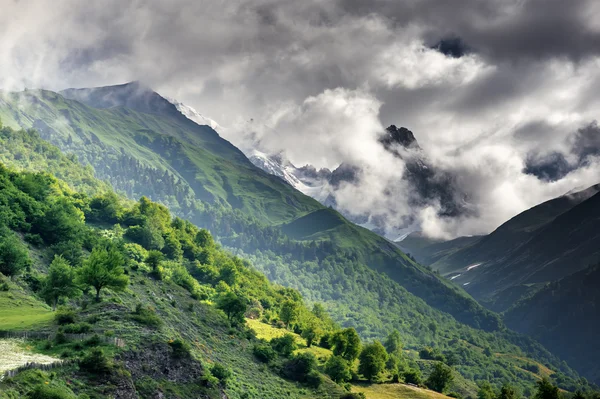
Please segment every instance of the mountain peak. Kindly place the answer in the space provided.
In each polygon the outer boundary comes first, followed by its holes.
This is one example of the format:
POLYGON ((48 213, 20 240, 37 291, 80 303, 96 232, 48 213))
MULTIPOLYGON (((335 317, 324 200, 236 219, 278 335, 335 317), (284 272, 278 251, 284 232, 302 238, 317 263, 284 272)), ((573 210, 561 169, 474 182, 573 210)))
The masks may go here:
POLYGON ((385 134, 379 139, 388 150, 394 144, 398 144, 406 148, 420 148, 413 133, 405 127, 401 127, 399 128, 394 125, 390 125, 386 130, 385 134))

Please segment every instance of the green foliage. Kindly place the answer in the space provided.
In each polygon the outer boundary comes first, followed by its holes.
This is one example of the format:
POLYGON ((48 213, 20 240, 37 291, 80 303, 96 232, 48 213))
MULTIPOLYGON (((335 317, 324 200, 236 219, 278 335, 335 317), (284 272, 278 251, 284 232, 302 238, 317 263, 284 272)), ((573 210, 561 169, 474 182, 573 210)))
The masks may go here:
POLYGON ((62 325, 71 324, 75 322, 76 320, 76 315, 75 311, 71 308, 66 307, 62 307, 57 310, 54 316, 54 318, 57 324, 62 325))
POLYGON ((299 307, 297 303, 290 300, 286 300, 281 306, 279 314, 280 319, 289 327, 291 323, 293 323, 298 319, 299 313, 299 307))
POLYGON ((261 361, 265 363, 269 363, 274 360, 277 356, 277 352, 273 348, 271 345, 265 343, 262 343, 254 345, 253 350, 253 355, 261 361))
POLYGON ((128 284, 129 278, 124 273, 123 267, 124 263, 123 255, 113 245, 108 248, 95 248, 79 271, 78 279, 81 284, 93 287, 96 291, 96 301, 100 301, 100 293, 103 288, 110 288, 117 291, 125 289, 128 284))
POLYGON ((41 294, 46 300, 55 309, 60 298, 70 298, 78 294, 79 290, 75 280, 76 276, 75 271, 65 259, 60 256, 55 256, 55 257, 50 265, 47 276, 44 280, 41 294))
POLYGON ((420 385, 421 381, 421 373, 419 369, 415 369, 413 368, 405 371, 403 374, 404 381, 408 384, 420 385))
POLYGON ((110 373, 113 367, 112 363, 105 354, 101 348, 92 348, 89 353, 79 360, 79 365, 81 369, 86 371, 90 373, 101 374, 105 374, 110 373))
POLYGON ((325 365, 325 372, 331 379, 337 383, 341 383, 346 382, 351 380, 352 376, 351 370, 349 362, 340 356, 330 356, 325 365))
POLYGON ((174 357, 179 359, 183 359, 191 357, 191 349, 189 344, 180 338, 177 338, 168 342, 168 343, 172 351, 174 357))
POLYGON ((349 361, 353 361, 359 356, 361 349, 361 345, 360 338, 354 328, 348 328, 337 332, 332 336, 331 342, 333 346, 333 353, 338 356, 340 356, 349 361))
POLYGON ((226 385, 228 380, 232 377, 232 373, 230 369, 224 366, 220 363, 215 363, 211 366, 210 371, 213 376, 219 380, 222 385, 226 385))
POLYGON ((374 380, 386 369, 386 363, 388 359, 388 355, 385 348, 379 341, 374 341, 376 342, 364 346, 359 356, 359 372, 370 381, 374 380))
POLYGON ((309 375, 316 369, 317 363, 314 354, 307 352, 303 352, 295 355, 284 364, 283 369, 283 374, 289 379, 301 382, 307 382, 309 375))
POLYGON ((131 316, 132 319, 139 323, 143 325, 154 327, 159 327, 162 325, 162 321, 160 317, 159 318, 154 309, 148 306, 143 306, 142 304, 138 303, 135 310, 131 316))
POLYGON ((521 397, 520 396, 515 389, 515 388, 510 385, 506 384, 504 384, 501 389, 500 393, 497 397, 497 399, 518 399, 521 397))
POLYGON ((287 357, 291 355, 297 348, 297 343, 296 345, 295 337, 291 334, 286 334, 281 337, 272 339, 270 342, 273 349, 282 355, 287 357))
POLYGON ((243 322, 245 313, 247 308, 247 300, 239 296, 232 292, 226 292, 220 296, 217 304, 218 308, 224 311, 228 318, 232 322, 239 323, 243 322))
POLYGON ((454 378, 451 368, 447 366, 440 362, 436 362, 433 369, 426 382, 427 387, 438 392, 443 393, 446 388, 452 382, 454 378))
POLYGON ((548 379, 543 379, 537 382, 537 389, 533 397, 535 399, 560 399, 561 396, 558 387, 550 382, 548 379))
POLYGON ((20 274, 25 269, 31 265, 31 261, 27 249, 13 233, 7 232, 2 232, 0 229, 0 272, 6 276, 15 276, 20 274))
POLYGON ((396 329, 389 334, 384 343, 384 346, 388 354, 392 355, 401 356, 402 354, 402 350, 403 346, 400 333, 396 329))
POLYGON ((37 385, 27 396, 28 399, 76 399, 76 396, 68 389, 64 387, 45 385, 37 385))

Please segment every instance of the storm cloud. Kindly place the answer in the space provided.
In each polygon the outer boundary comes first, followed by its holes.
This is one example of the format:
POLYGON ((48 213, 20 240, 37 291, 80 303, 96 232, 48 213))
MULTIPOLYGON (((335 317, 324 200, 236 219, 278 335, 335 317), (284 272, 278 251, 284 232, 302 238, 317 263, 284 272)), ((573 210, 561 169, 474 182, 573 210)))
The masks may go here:
POLYGON ((358 182, 339 191, 338 203, 348 211, 362 212, 366 210, 393 223, 412 215, 427 234, 442 237, 488 232, 510 217, 535 204, 568 191, 600 182, 597 133, 580 133, 598 119, 600 78, 600 4, 592 0, 458 0, 454 1, 412 0, 342 0, 327 2, 312 0, 157 1, 149 0, 86 2, 71 0, 0 0, 3 18, 0 27, 0 87, 9 90, 37 87, 59 90, 69 87, 90 87, 142 80, 160 93, 189 104, 224 127, 219 132, 238 146, 285 154, 294 164, 333 168, 344 162, 360 162, 365 168, 358 182), (413 210, 408 205, 411 187, 396 182, 401 178, 403 163, 385 154, 376 145, 379 134, 391 123, 412 130, 431 163, 458 176, 457 183, 477 210, 465 218, 439 218, 435 203, 413 210), (585 153, 585 163, 574 160, 585 153), (531 172, 538 165, 541 173, 531 172))

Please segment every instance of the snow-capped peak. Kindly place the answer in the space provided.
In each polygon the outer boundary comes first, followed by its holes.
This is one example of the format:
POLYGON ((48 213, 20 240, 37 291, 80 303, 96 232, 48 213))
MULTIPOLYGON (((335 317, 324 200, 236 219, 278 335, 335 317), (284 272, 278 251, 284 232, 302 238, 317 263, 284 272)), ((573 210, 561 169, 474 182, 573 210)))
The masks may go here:
POLYGON ((165 97, 168 101, 172 103, 177 109, 180 112, 186 117, 196 123, 200 125, 207 125, 216 131, 219 131, 223 128, 214 120, 204 116, 197 111, 192 107, 180 102, 173 98, 165 97))

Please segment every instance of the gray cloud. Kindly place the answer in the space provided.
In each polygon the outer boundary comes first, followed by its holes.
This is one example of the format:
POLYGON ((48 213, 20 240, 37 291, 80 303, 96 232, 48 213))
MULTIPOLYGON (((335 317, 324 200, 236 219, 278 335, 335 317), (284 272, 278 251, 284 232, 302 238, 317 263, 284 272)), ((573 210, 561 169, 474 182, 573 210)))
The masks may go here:
POLYGON ((596 145, 595 136, 569 136, 597 118, 598 105, 600 33, 600 5, 591 0, 467 0, 445 1, 339 0, 334 2, 257 0, 211 1, 106 0, 100 3, 60 0, 49 6, 46 0, 0 0, 3 15, 11 15, 0 26, 0 88, 43 87, 58 90, 68 87, 87 87, 142 80, 164 94, 189 104, 224 126, 222 134, 239 146, 252 146, 278 153, 284 150, 294 163, 333 168, 343 162, 360 162, 365 168, 358 183, 339 191, 338 203, 349 211, 368 211, 391 222, 416 219, 429 235, 447 236, 487 232, 511 216, 539 202, 581 186, 597 183, 599 170, 594 158, 550 177, 526 173, 526 165, 541 164, 553 153, 560 154, 571 167, 578 153, 596 145), (415 210, 408 205, 411 189, 398 181, 403 162, 390 158, 375 147, 379 131, 391 124, 411 128, 433 165, 456 175, 461 192, 467 193, 476 211, 466 218, 439 218, 435 202, 415 210), (457 37, 473 51, 452 57, 434 48, 442 39, 457 37), (384 192, 392 190, 393 196, 383 197, 384 192))

